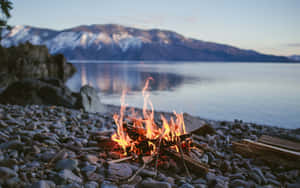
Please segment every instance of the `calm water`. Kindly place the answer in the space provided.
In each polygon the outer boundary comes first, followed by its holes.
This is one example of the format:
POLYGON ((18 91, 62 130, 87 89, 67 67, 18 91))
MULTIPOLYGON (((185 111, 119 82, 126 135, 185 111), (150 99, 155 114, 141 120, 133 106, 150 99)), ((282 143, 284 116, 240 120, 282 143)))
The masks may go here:
POLYGON ((95 62, 91 63, 74 63, 78 71, 66 84, 74 91, 78 91, 82 85, 89 84, 95 87, 99 90, 99 94, 103 103, 120 105, 120 93, 124 87, 129 91, 126 101, 130 106, 142 107, 143 101, 140 90, 142 89, 145 79, 150 76, 155 79, 151 84, 151 98, 155 109, 160 110, 184 112, 210 119, 225 120, 241 119, 245 121, 277 126, 288 128, 300 128, 300 64, 264 63, 180 63, 173 64, 158 63, 122 62, 117 63, 95 62))

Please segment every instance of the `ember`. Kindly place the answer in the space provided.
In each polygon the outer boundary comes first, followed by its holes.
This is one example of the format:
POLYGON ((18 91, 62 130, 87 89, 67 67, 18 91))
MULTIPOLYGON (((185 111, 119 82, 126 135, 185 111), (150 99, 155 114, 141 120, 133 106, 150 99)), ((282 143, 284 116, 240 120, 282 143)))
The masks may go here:
POLYGON ((189 147, 189 142, 187 138, 190 137, 186 133, 184 121, 183 114, 177 114, 175 111, 174 114, 175 120, 172 116, 169 121, 161 114, 161 125, 157 125, 154 120, 154 108, 150 98, 149 85, 153 78, 149 77, 146 81, 142 93, 144 99, 143 112, 143 116, 138 116, 134 109, 132 109, 131 114, 127 117, 125 117, 125 112, 127 106, 125 102, 125 97, 126 91, 123 91, 121 99, 121 103, 120 114, 114 114, 113 118, 117 126, 117 130, 112 136, 112 140, 118 143, 119 146, 123 149, 124 155, 129 155, 129 153, 133 153, 139 155, 154 155, 159 153, 160 147, 167 147, 175 150, 178 152, 183 148, 188 151, 189 147))

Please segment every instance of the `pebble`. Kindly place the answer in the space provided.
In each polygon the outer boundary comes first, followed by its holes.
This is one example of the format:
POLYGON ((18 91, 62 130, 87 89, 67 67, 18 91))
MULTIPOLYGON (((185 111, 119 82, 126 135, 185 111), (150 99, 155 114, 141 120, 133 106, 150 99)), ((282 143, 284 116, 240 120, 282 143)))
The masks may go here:
POLYGON ((194 186, 190 184, 186 183, 182 184, 179 188, 194 188, 194 186))
POLYGON ((84 188, 98 188, 98 186, 99 186, 97 182, 93 181, 89 182, 84 185, 84 188))
MULTIPOLYGON (((144 187, 167 188, 171 187, 192 188, 214 187, 218 188, 235 187, 272 187, 299 187, 299 170, 291 169, 289 170, 279 166, 274 169, 263 161, 259 160, 247 159, 240 155, 232 152, 232 141, 237 141, 242 138, 257 139, 262 134, 270 133, 291 134, 289 130, 274 128, 268 128, 258 125, 239 122, 231 122, 219 123, 215 121, 209 121, 211 133, 201 136, 199 143, 203 148, 203 155, 199 159, 204 163, 209 164, 212 171, 204 175, 197 174, 191 169, 192 181, 186 179, 184 170, 180 162, 169 157, 160 169, 157 178, 152 164, 146 166, 132 182, 121 185, 118 184, 121 179, 129 179, 142 165, 133 161, 128 161, 109 165, 104 162, 120 155, 113 155, 114 152, 106 152, 102 150, 79 151, 75 148, 96 147, 104 140, 111 136, 107 135, 100 138, 94 135, 99 131, 112 129, 115 125, 112 116, 104 116, 100 114, 92 114, 60 107, 53 107, 30 105, 24 107, 16 105, 0 105, 0 113, 4 117, 0 119, 0 188, 9 187, 69 188, 74 187, 92 188, 101 187, 114 188, 119 187, 123 188, 144 187), (70 147, 61 147, 65 145, 70 147)), ((298 132, 295 137, 300 136, 298 132)))
POLYGON ((101 188, 118 188, 118 186, 117 186, 111 182, 106 181, 102 182, 102 183, 100 187, 101 188))
POLYGON ((69 159, 65 159, 57 161, 55 169, 59 171, 65 169, 71 170, 71 171, 77 168, 78 162, 77 160, 69 159))
POLYGON ((239 179, 235 179, 231 181, 230 182, 230 187, 235 188, 241 187, 245 187, 245 188, 249 186, 247 185, 249 185, 247 181, 239 179))
POLYGON ((133 173, 132 168, 130 168, 129 164, 125 163, 119 163, 117 164, 110 164, 107 171, 108 177, 113 179, 116 180, 121 179, 125 179, 131 177, 132 173, 133 173))
POLYGON ((82 183, 82 179, 74 174, 73 172, 67 169, 63 169, 65 170, 60 171, 58 175, 60 178, 66 182, 70 182, 70 183, 74 182, 78 183, 82 183))
POLYGON ((19 175, 13 170, 9 168, 5 167, 0 167, 0 177, 4 179, 12 177, 15 177, 19 175))
POLYGON ((170 188, 172 187, 170 183, 166 182, 154 181, 156 180, 150 179, 145 179, 147 180, 143 180, 138 186, 138 188, 155 188, 153 187, 158 188, 170 188))
POLYGON ((256 168, 252 168, 252 171, 258 175, 261 179, 261 181, 263 184, 267 184, 267 180, 261 170, 261 169, 254 167, 256 168))
MULTIPOLYGON (((39 180, 41 181, 36 182, 33 184, 32 184, 31 188, 52 188, 53 186, 51 186, 48 182, 44 180, 39 180)), ((54 185, 55 188, 55 183, 54 185)))

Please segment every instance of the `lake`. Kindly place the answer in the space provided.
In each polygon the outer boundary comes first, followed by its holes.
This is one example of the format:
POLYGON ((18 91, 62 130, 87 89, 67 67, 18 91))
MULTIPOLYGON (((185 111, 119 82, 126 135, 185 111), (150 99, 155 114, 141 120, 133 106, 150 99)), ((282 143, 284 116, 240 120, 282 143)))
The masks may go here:
POLYGON ((188 62, 182 62, 178 63, 170 62, 137 62, 126 61, 122 62, 97 61, 93 62, 73 62, 78 71, 72 78, 67 81, 67 85, 74 91, 79 91, 82 85, 88 84, 98 89, 102 103, 120 105, 120 96, 123 89, 127 90, 126 102, 129 106, 142 107, 143 100, 141 91, 148 76, 154 80, 150 82, 151 90, 151 99, 154 106, 155 110, 186 112, 204 118, 219 120, 229 120, 240 119, 245 121, 287 128, 300 128, 300 64, 284 63, 246 63, 188 62))

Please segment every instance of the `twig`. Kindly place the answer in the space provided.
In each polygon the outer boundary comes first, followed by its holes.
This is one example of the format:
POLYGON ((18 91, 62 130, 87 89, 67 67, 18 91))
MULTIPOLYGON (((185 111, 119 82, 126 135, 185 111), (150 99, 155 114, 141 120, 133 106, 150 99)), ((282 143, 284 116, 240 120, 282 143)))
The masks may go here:
POLYGON ((177 144, 178 145, 181 157, 181 158, 183 162, 184 167, 186 171, 188 177, 191 178, 191 176, 187 166, 184 159, 183 152, 180 140, 180 139, 179 137, 177 144))
POLYGON ((153 156, 146 156, 148 157, 143 157, 143 163, 142 167, 141 167, 136 171, 132 177, 127 180, 129 182, 133 181, 135 178, 146 166, 148 164, 153 160, 153 156))
POLYGON ((132 177, 129 178, 128 181, 129 182, 133 181, 138 174, 146 167, 146 163, 144 162, 142 166, 142 167, 139 168, 132 177))
POLYGON ((53 157, 47 165, 47 167, 50 167, 52 164, 54 162, 60 158, 62 158, 63 157, 65 153, 65 149, 63 149, 53 157))
POLYGON ((160 150, 162 138, 162 135, 159 140, 159 144, 158 145, 156 157, 155 166, 155 176, 159 175, 158 174, 158 162, 160 150))
POLYGON ((128 160, 133 158, 133 156, 130 156, 126 157, 119 159, 108 161, 108 164, 118 163, 124 161, 128 160))

